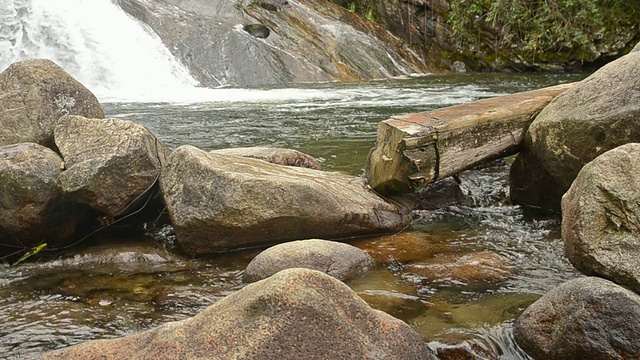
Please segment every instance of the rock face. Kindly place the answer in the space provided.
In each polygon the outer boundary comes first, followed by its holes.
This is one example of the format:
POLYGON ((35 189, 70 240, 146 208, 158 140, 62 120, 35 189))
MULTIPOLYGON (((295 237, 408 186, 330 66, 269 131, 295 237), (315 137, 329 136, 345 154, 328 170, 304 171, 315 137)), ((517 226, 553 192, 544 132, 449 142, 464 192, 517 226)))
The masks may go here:
POLYGON ((127 121, 115 119, 90 119, 79 116, 64 116, 58 122, 54 131, 56 144, 64 158, 66 170, 59 176, 57 181, 65 196, 78 202, 87 204, 106 215, 111 217, 135 210, 134 203, 143 201, 141 195, 150 190, 158 179, 162 164, 169 151, 160 141, 143 126, 127 121))
POLYGON ((241 290, 224 298, 200 314, 186 320, 167 324, 142 333, 114 340, 91 341, 75 346, 44 354, 43 359, 79 358, 84 359, 163 359, 170 358, 193 359, 284 359, 346 359, 401 359, 414 360, 433 359, 433 355, 420 336, 405 323, 382 312, 372 309, 343 283, 318 271, 303 269, 288 269, 264 280, 247 286, 241 290))
POLYGON ((572 280, 551 291, 528 308, 517 320, 514 327, 514 335, 518 345, 536 360, 549 359, 563 360, 576 359, 640 359, 640 342, 636 341, 640 328, 640 296, 607 280, 593 277, 587 277, 572 280))
POLYGON ((314 157, 295 150, 289 149, 262 147, 249 147, 247 148, 235 148, 216 150, 210 152, 212 153, 226 155, 231 155, 247 157, 259 159, 275 164, 301 167, 320 170, 320 164, 314 157))
POLYGON ((604 277, 640 293, 640 191, 640 144, 625 145, 604 153, 582 168, 573 184, 562 200, 562 235, 564 240, 566 256, 577 269, 585 274, 604 277))
POLYGON ((52 135, 55 124, 59 117, 70 114, 75 114, 95 118, 104 118, 103 110, 93 94, 56 64, 49 60, 39 59, 18 62, 13 64, 0 74, 0 146, 25 142, 32 142, 51 147, 53 143, 52 135))
POLYGON ((193 254, 213 252, 308 238, 324 238, 333 239, 361 235, 398 231, 407 225, 409 218, 394 206, 384 201, 366 187, 361 179, 339 174, 294 167, 276 165, 254 159, 208 153, 190 146, 182 146, 173 152, 162 172, 160 182, 166 205, 177 235, 179 245, 187 252, 193 254))
POLYGON ((83 216, 79 212, 78 206, 62 198, 62 194, 55 181, 61 171, 62 160, 54 151, 34 143, 22 143, 0 147, 0 236, 1 242, 19 246, 25 246, 25 250, 42 242, 55 246, 61 244, 71 236, 83 216))
POLYGON ((640 139, 640 53, 633 52, 605 66, 575 86, 556 97, 533 121, 526 134, 522 150, 512 167, 511 176, 511 192, 512 200, 517 203, 559 209, 561 196, 566 192, 582 167, 599 155, 618 146, 640 139))
POLYGON ((189 68, 190 72, 203 86, 214 87, 222 85, 251 86, 266 84, 274 84, 381 78, 427 72, 426 67, 416 54, 404 48, 401 41, 382 28, 351 13, 347 10, 324 0, 257 1, 245 0, 170 0, 160 1, 138 0, 118 0, 119 5, 127 12, 150 26, 159 36, 173 55, 189 68))
POLYGON ((255 282, 266 278, 282 270, 292 268, 306 268, 321 271, 342 281, 346 281, 364 274, 374 265, 373 259, 365 252, 349 244, 316 239, 307 240, 295 241, 277 245, 267 249, 256 256, 249 264, 244 273, 244 282, 255 282))

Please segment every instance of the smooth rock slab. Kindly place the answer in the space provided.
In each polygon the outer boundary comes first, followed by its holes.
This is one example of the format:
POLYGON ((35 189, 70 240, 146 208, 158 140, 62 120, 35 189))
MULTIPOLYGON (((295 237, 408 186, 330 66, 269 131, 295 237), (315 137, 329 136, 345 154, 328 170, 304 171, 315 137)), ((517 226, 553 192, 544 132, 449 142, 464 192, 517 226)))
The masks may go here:
POLYGON ((288 269, 260 282, 254 283, 223 299, 196 316, 182 321, 170 323, 135 335, 113 340, 92 341, 44 354, 42 359, 154 359, 213 359, 228 360, 235 359, 252 360, 275 359, 288 360, 311 359, 361 359, 416 360, 435 359, 420 335, 405 323, 382 312, 372 309, 342 282, 321 272, 307 269, 288 269))
POLYGON ((79 211, 80 207, 64 199, 60 190, 56 184, 56 179, 61 172, 62 159, 53 151, 43 146, 33 143, 22 143, 0 147, 0 242, 20 247, 24 246, 25 253, 29 248, 43 242, 52 246, 59 245, 72 235, 83 216, 79 211))
POLYGON ((596 359, 600 360, 617 359, 640 359, 640 343, 637 338, 640 331, 640 296, 607 280, 594 277, 586 277, 569 281, 552 290, 526 309, 516 322, 514 328, 514 335, 518 345, 536 360, 569 360, 596 359))
POLYGON ((65 196, 78 202, 86 204, 108 216, 114 217, 137 209, 136 205, 143 203, 142 195, 151 189, 158 179, 163 162, 170 150, 148 130, 144 127, 129 121, 114 119, 90 119, 79 116, 64 116, 58 122, 54 130, 56 144, 64 158, 66 169, 58 178, 58 183, 65 196))
POLYGON ((633 143, 621 146, 603 154, 582 168, 576 179, 562 201, 562 233, 566 256, 575 267, 584 274, 601 276, 640 293, 640 144, 633 143))
POLYGON ((598 156, 611 149, 640 139, 640 52, 633 52, 608 64, 575 86, 556 97, 549 105, 544 108, 531 124, 526 134, 522 149, 511 168, 511 197, 515 203, 539 206, 559 210, 562 195, 567 191, 583 166, 598 156))
POLYGON ((363 275, 374 265, 373 259, 365 252, 349 244, 317 239, 310 239, 283 243, 269 248, 257 255, 249 264, 245 270, 243 278, 245 282, 253 282, 264 279, 282 270, 290 268, 304 268, 318 270, 338 279, 344 281, 363 275))
POLYGON ((403 229, 408 223, 409 217, 395 206, 386 202, 365 186, 362 179, 341 174, 287 166, 276 165, 254 159, 208 153, 190 146, 182 146, 171 154, 160 178, 161 189, 181 248, 189 254, 209 253, 309 238, 337 239, 360 235, 394 232, 403 229))
POLYGON ((43 59, 32 59, 14 63, 0 74, 0 146, 25 142, 33 142, 49 147, 53 146, 53 129, 57 120, 64 115, 72 114, 81 115, 93 118, 103 118, 104 114, 102 108, 94 95, 70 75, 52 61, 43 59))
POLYGON ((223 149, 211 151, 211 153, 226 155, 233 155, 260 159, 275 164, 302 167, 313 169, 320 170, 320 164, 314 157, 292 149, 288 149, 264 147, 246 147, 244 148, 237 148, 223 149))

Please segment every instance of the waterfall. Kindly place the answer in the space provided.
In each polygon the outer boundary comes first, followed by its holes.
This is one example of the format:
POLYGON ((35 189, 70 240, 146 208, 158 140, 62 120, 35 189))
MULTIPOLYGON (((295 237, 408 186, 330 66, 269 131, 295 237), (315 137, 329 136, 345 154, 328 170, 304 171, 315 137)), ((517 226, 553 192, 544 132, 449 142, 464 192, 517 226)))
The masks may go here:
POLYGON ((189 74, 188 70, 176 60, 157 35, 145 25, 129 16, 110 0, 0 0, 0 72, 16 61, 32 58, 47 58, 57 63, 95 94, 102 102, 126 99, 133 101, 150 101, 185 91, 195 91, 198 84, 189 74))

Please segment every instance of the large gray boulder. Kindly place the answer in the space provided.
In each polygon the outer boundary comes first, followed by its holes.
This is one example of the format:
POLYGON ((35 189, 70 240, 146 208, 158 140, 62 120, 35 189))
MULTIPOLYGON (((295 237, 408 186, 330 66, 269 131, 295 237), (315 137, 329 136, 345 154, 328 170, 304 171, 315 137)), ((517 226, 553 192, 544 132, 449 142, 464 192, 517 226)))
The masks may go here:
POLYGON ((270 163, 282 165, 303 167, 313 169, 320 170, 320 163, 313 157, 296 150, 288 149, 265 147, 245 147, 243 148, 235 148, 223 149, 211 151, 211 153, 226 155, 233 155, 254 158, 266 161, 270 163))
POLYGON ((637 338, 640 331, 640 296, 607 280, 594 277, 586 277, 569 281, 552 290, 526 309, 514 324, 514 335, 518 345, 535 360, 571 360, 594 359, 602 360, 640 359, 640 343, 637 338))
POLYGON ((247 286, 241 290, 224 298, 193 318, 168 324, 134 335, 112 340, 93 341, 44 354, 42 359, 179 359, 237 359, 250 360, 279 359, 283 360, 316 359, 422 360, 433 359, 433 355, 419 334, 403 322, 385 313, 372 309, 342 282, 321 272, 307 269, 287 269, 269 278, 247 286))
POLYGON ((124 214, 135 209, 135 204, 141 204, 143 200, 142 195, 151 190, 158 179, 163 162, 170 151, 148 130, 142 126, 129 121, 114 119, 90 119, 79 116, 64 116, 58 121, 54 131, 55 141, 64 159, 66 170, 58 177, 57 182, 66 197, 88 205, 106 215, 112 217, 124 214))
POLYGON ((640 294, 640 144, 635 143, 622 146, 604 153, 582 168, 573 184, 562 200, 562 232, 566 256, 577 269, 585 274, 605 277, 640 294))
POLYGON ((191 75, 204 86, 213 87, 222 85, 251 86, 270 84, 301 83, 382 78, 428 72, 424 63, 403 42, 375 23, 359 17, 343 8, 324 0, 271 0, 263 1, 241 0, 168 0, 160 1, 138 0, 117 0, 118 4, 128 13, 151 27, 175 57, 189 69, 191 75))
POLYGON ((266 278, 282 270, 290 268, 305 268, 321 271, 342 281, 346 281, 362 275, 374 266, 374 262, 370 255, 354 246, 343 243, 318 239, 309 239, 284 243, 268 248, 256 256, 249 264, 245 270, 243 278, 244 282, 255 282, 266 278))
POLYGON ((56 179, 61 172, 62 159, 52 150, 34 143, 22 143, 0 147, 0 242, 14 246, 18 248, 23 247, 25 252, 31 247, 43 242, 53 247, 64 243, 74 232, 76 227, 83 217, 79 206, 64 199, 60 190, 56 184, 56 179))
POLYGON ((49 147, 53 147, 53 128, 57 120, 63 115, 74 114, 95 118, 103 118, 104 114, 102 108, 93 94, 56 64, 49 60, 38 59, 15 62, 0 74, 0 146, 24 142, 33 142, 49 147))
POLYGON ((640 52, 633 52, 603 67, 571 89, 564 92, 554 99, 533 121, 526 134, 522 150, 512 167, 511 176, 511 194, 513 202, 556 209, 560 209, 560 198, 568 190, 581 168, 599 155, 618 146, 640 140, 640 52))
POLYGON ((190 254, 207 253, 309 238, 337 239, 360 235, 394 232, 406 227, 410 218, 395 206, 386 202, 365 186, 364 180, 337 173, 325 172, 303 168, 277 165, 254 159, 208 153, 191 146, 183 146, 174 150, 162 172, 160 182, 167 209, 172 220, 180 247, 190 254))

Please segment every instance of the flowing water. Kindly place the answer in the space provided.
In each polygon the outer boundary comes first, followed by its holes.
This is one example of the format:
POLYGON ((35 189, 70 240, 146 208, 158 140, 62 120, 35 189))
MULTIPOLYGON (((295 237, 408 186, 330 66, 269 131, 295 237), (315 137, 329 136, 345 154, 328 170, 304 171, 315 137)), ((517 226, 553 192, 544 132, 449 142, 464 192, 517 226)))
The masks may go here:
MULTIPOLYGON (((422 111, 581 79, 585 74, 501 74, 426 76, 348 84, 335 83, 253 89, 200 89, 149 30, 126 15, 108 0, 5 0, 0 3, 0 71, 16 60, 32 57, 47 57, 55 60, 97 94, 108 116, 131 120, 145 125, 172 147, 188 144, 207 150, 243 146, 272 146, 293 148, 320 158, 325 169, 360 175, 375 138, 377 124, 392 115, 422 111)), ((566 280, 579 276, 563 256, 558 217, 513 206, 508 201, 508 159, 462 173, 460 187, 452 182, 443 187, 448 195, 434 203, 429 198, 413 216, 412 226, 400 234, 356 240, 354 244, 369 252, 379 263, 371 273, 348 284, 372 306, 407 321, 436 349, 466 341, 501 359, 527 359, 511 338, 512 320, 541 295, 566 280)), ((84 242, 82 248, 43 257, 34 262, 15 267, 0 263, 0 353, 8 359, 28 358, 45 351, 89 340, 118 337, 196 314, 219 299, 243 287, 242 271, 260 249, 193 259, 171 252, 175 239, 170 227, 159 225, 145 231, 122 230, 100 233, 84 242)))

